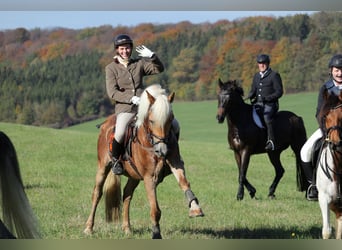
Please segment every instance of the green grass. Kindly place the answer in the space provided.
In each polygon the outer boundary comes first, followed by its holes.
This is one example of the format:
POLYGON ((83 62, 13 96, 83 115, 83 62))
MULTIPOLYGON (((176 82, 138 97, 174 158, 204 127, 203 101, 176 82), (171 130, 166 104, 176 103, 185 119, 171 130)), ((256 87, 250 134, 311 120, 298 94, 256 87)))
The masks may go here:
MULTIPOLYGON (((321 216, 318 203, 305 201, 303 193, 296 191, 295 162, 293 154, 289 149, 282 154, 282 161, 286 172, 276 191, 276 199, 270 200, 267 196, 269 187, 274 176, 274 171, 265 154, 252 156, 248 174, 249 181, 257 188, 256 199, 250 199, 247 190, 243 201, 236 201, 238 171, 232 152, 227 148, 227 124, 218 124, 215 118, 217 105, 216 101, 204 102, 175 102, 173 106, 177 118, 181 125, 180 149, 186 165, 186 174, 205 214, 203 218, 189 219, 186 200, 173 176, 168 176, 158 188, 158 199, 162 211, 161 226, 163 239, 218 239, 243 238, 304 239, 321 238, 321 216)), ((149 207, 142 182, 137 188, 131 206, 131 221, 134 233, 127 237, 120 229, 120 225, 107 224, 104 219, 104 205, 102 200, 97 211, 95 223, 95 232, 91 237, 83 234, 84 226, 90 211, 92 190, 95 180, 97 154, 96 149, 98 129, 94 126, 105 119, 100 119, 62 130, 58 130, 5 123, 0 123, 1 130, 8 134, 17 149, 23 180, 26 186, 26 191, 39 220, 44 239, 150 239, 151 235, 150 228, 149 207)), ((304 94, 285 95, 281 100, 281 109, 291 110, 303 117, 309 135, 317 128, 314 113, 316 106, 316 93, 306 93, 304 94)))

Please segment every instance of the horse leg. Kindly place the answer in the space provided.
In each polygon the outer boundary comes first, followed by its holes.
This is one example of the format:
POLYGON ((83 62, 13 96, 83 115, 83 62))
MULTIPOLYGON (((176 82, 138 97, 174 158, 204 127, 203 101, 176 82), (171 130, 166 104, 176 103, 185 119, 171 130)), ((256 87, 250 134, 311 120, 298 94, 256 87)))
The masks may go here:
POLYGON ((331 235, 330 216, 330 211, 328 203, 328 197, 326 197, 326 195, 323 191, 319 191, 318 196, 319 203, 321 211, 322 217, 323 226, 322 227, 322 238, 325 239, 329 239, 331 235))
POLYGON ((269 192, 268 197, 273 199, 274 197, 275 199, 275 193, 277 186, 279 183, 284 174, 285 171, 281 163, 280 158, 280 153, 278 152, 272 152, 268 154, 271 162, 275 169, 275 177, 270 187, 269 188, 269 192))
POLYGON ((246 187, 249 192, 251 198, 255 198, 256 189, 249 182, 247 178, 247 172, 250 159, 250 154, 246 151, 244 151, 240 153, 239 152, 235 152, 235 158, 238 166, 239 172, 239 184, 237 196, 237 200, 243 200, 244 196, 244 186, 246 187))
POLYGON ((199 204, 198 200, 192 191, 190 187, 190 183, 186 178, 184 162, 181 156, 179 148, 178 139, 174 139, 174 143, 170 143, 169 146, 168 154, 166 159, 166 163, 170 168, 177 181, 179 186, 184 193, 189 205, 189 218, 198 217, 203 217, 204 214, 199 204))
POLYGON ((145 188, 149 202, 150 208, 150 216, 152 224, 152 239, 162 239, 161 235, 159 222, 161 217, 161 211, 158 204, 156 191, 157 183, 158 182, 154 181, 153 177, 146 177, 145 176, 144 181, 145 188))
POLYGON ((239 186, 238 184, 237 200, 243 200, 244 196, 244 182, 246 171, 242 171, 241 162, 241 157, 239 153, 239 152, 234 151, 234 154, 235 158, 238 168, 239 173, 238 176, 238 180, 239 186))
POLYGON ((124 188, 123 193, 123 216, 122 229, 126 234, 130 234, 131 233, 130 216, 130 204, 133 197, 134 190, 135 190, 138 185, 140 181, 135 179, 129 178, 124 188))
POLYGON ((342 216, 341 212, 336 212, 336 239, 341 239, 342 235, 342 216))
POLYGON ((84 231, 85 234, 91 234, 93 233, 93 229, 95 217, 96 210, 103 193, 103 187, 107 176, 110 169, 110 165, 101 165, 101 163, 99 163, 99 167, 96 174, 95 180, 95 184, 92 195, 92 204, 91 211, 86 223, 86 227, 84 231))
POLYGON ((177 181, 179 185, 179 186, 184 193, 189 205, 189 216, 190 218, 197 217, 202 217, 205 215, 204 214, 199 204, 198 200, 192 191, 190 187, 190 184, 185 175, 185 171, 184 168, 177 168, 171 167, 171 170, 177 181))

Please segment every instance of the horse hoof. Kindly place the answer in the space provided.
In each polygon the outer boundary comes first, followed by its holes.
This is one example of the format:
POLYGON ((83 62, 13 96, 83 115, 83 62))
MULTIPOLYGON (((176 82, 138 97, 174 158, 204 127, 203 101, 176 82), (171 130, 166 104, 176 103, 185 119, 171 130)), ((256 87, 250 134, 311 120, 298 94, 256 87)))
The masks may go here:
POLYGON ((199 217, 203 217, 204 215, 203 211, 201 210, 203 209, 198 208, 200 209, 193 209, 189 211, 189 217, 192 218, 199 217))
POLYGON ((160 233, 153 233, 152 235, 152 239, 162 239, 162 237, 160 233))
POLYGON ((271 194, 267 196, 271 199, 275 199, 277 197, 273 194, 271 194))
POLYGON ((126 235, 131 235, 131 231, 130 227, 126 226, 122 226, 122 229, 126 235))
POLYGON ((84 230, 84 234, 88 235, 92 235, 93 234, 93 230, 89 228, 87 228, 84 230))

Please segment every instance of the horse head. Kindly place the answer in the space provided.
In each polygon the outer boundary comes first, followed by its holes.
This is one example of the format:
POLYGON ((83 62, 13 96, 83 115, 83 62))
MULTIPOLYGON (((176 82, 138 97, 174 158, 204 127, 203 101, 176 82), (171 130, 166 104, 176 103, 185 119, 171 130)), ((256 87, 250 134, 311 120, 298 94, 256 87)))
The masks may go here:
POLYGON ((161 157, 165 157, 167 153, 167 146, 169 138, 171 127, 172 122, 174 117, 171 104, 174 100, 175 92, 167 96, 164 89, 162 89, 160 85, 151 85, 142 93, 137 116, 136 128, 143 126, 147 136, 149 145, 152 146, 156 156, 161 157))
POLYGON ((222 82, 220 78, 218 81, 219 88, 218 97, 218 109, 216 117, 219 123, 223 123, 223 122, 225 118, 229 107, 236 99, 237 98, 240 100, 242 100, 243 93, 243 89, 239 86, 236 80, 230 80, 226 82, 222 82))
POLYGON ((339 93, 330 92, 326 89, 323 93, 323 101, 322 106, 320 112, 318 116, 318 120, 320 121, 320 126, 325 136, 325 139, 331 147, 332 149, 336 149, 342 146, 342 111, 342 91, 339 93))

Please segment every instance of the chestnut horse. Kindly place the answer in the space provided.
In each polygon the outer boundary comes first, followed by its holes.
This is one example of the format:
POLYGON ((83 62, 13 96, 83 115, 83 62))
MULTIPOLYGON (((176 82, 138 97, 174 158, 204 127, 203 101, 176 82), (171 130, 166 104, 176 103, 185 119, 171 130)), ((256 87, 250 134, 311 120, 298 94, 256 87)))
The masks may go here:
POLYGON ((32 238, 41 238, 41 236, 38 227, 38 223, 25 192, 15 148, 8 136, 4 132, 0 131, 0 203, 3 217, 3 221, 0 219, 0 238, 4 239, 11 238, 31 239, 32 238))
POLYGON ((342 156, 342 94, 338 97, 333 95, 329 97, 326 93, 325 98, 325 102, 322 107, 320 114, 323 118, 321 128, 324 135, 322 139, 323 143, 321 149, 317 167, 317 178, 316 178, 318 193, 318 199, 321 211, 323 224, 322 231, 322 235, 323 239, 329 239, 332 231, 330 223, 330 210, 334 212, 336 217, 336 228, 335 233, 336 239, 341 239, 342 235, 342 156))
MULTIPOLYGON (((250 193, 251 198, 255 197, 256 190, 247 179, 247 171, 251 155, 255 154, 266 153, 265 148, 267 133, 265 128, 261 128, 257 126, 253 119, 253 106, 244 102, 243 97, 243 89, 238 85, 236 81, 229 81, 224 83, 219 79, 218 107, 217 116, 218 123, 222 123, 226 117, 228 128, 228 142, 231 148, 234 152, 235 159, 239 170, 239 183, 237 197, 238 201, 244 199, 244 185, 250 193)), ((268 156, 275 169, 275 177, 269 189, 269 197, 274 199, 276 189, 285 171, 281 163, 280 158, 281 152, 291 146, 296 158, 297 182, 297 187, 299 191, 304 191, 309 185, 305 177, 304 172, 300 163, 300 151, 306 140, 306 132, 302 118, 291 112, 287 111, 280 111, 276 114, 275 121, 275 126, 277 149, 273 151, 268 152, 268 156)))
MULTIPOLYGON (((143 181, 149 202, 150 208, 150 216, 152 223, 152 238, 155 239, 161 238, 160 227, 159 223, 161 216, 161 211, 158 204, 157 197, 157 186, 163 179, 166 176, 173 173, 180 187, 184 193, 189 203, 189 217, 204 216, 197 199, 190 188, 190 184, 186 178, 184 166, 179 150, 177 136, 173 130, 171 125, 174 118, 171 104, 174 97, 174 93, 167 95, 160 85, 151 85, 142 94, 135 123, 132 127, 131 132, 131 141, 127 143, 125 155, 122 159, 126 175, 128 179, 123 191, 123 217, 122 228, 127 234, 131 233, 130 217, 129 213, 130 205, 134 191, 140 182, 143 181)), ((115 123, 115 118, 112 114, 102 125, 98 140, 98 168, 96 176, 96 183, 93 191, 92 200, 92 209, 86 224, 85 234, 89 234, 93 232, 94 221, 96 209, 102 195, 102 190, 104 188, 106 209, 106 220, 118 222, 119 217, 119 213, 121 205, 121 177, 113 174, 111 170, 111 160, 108 150, 109 138, 115 123)))

